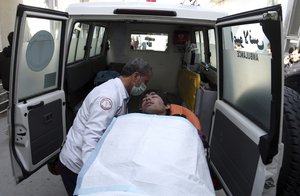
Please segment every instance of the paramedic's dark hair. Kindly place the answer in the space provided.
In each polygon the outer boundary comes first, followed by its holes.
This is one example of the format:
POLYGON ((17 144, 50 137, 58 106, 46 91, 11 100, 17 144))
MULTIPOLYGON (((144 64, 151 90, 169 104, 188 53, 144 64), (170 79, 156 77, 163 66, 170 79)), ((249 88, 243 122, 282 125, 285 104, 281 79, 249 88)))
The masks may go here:
POLYGON ((152 67, 149 63, 145 61, 141 58, 135 58, 135 59, 127 63, 123 68, 121 72, 121 75, 125 76, 129 76, 133 74, 134 72, 138 72, 139 73, 143 76, 147 75, 152 74, 152 67))

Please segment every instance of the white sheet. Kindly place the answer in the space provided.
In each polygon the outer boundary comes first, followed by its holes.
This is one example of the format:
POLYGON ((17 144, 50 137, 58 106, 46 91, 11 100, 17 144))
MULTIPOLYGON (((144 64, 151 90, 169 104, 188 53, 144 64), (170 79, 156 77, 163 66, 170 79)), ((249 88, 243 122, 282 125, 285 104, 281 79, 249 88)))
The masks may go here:
POLYGON ((99 195, 103 196, 120 195, 125 195, 178 196, 197 196, 201 195, 206 196, 215 195, 204 152, 202 143, 194 126, 187 120, 181 117, 138 114, 128 114, 114 119, 79 174, 74 195, 99 195))

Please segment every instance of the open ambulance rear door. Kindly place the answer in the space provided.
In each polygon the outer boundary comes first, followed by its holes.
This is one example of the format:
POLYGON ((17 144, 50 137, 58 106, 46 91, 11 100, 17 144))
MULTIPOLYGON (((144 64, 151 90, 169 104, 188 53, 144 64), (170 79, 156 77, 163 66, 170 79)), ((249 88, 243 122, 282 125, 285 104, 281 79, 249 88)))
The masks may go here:
POLYGON ((68 18, 68 13, 45 9, 19 5, 17 9, 17 15, 15 27, 14 36, 10 78, 9 112, 8 116, 10 123, 9 131, 10 139, 10 149, 13 172, 17 183, 26 178, 43 166, 49 159, 58 153, 66 135, 65 120, 65 94, 63 90, 63 82, 65 55, 64 56, 66 32, 66 25, 68 18))
POLYGON ((277 179, 283 154, 282 149, 281 138, 283 95, 282 62, 281 9, 281 5, 270 7, 238 14, 221 18, 217 20, 217 37, 219 45, 218 52, 219 56, 218 79, 218 99, 215 105, 213 124, 211 131, 210 139, 209 162, 224 186, 225 191, 230 195, 241 195, 245 196, 250 195, 254 196, 261 195, 275 195, 277 179), (272 167, 272 171, 268 168, 272 167))

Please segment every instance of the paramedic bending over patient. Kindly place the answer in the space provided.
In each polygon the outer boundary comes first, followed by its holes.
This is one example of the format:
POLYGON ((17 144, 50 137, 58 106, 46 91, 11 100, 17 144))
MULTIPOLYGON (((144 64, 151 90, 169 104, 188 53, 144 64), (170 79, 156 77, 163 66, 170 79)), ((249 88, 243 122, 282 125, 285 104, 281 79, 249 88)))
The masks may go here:
POLYGON ((141 58, 137 58, 132 61, 127 63, 123 68, 119 78, 112 79, 93 89, 86 97, 74 120, 73 124, 68 133, 66 141, 60 153, 60 171, 64 185, 69 195, 73 195, 76 184, 77 176, 82 166, 87 159, 101 137, 103 133, 114 117, 127 113, 127 103, 129 99, 129 95, 141 95, 146 88, 146 86, 152 75, 152 67, 141 58))

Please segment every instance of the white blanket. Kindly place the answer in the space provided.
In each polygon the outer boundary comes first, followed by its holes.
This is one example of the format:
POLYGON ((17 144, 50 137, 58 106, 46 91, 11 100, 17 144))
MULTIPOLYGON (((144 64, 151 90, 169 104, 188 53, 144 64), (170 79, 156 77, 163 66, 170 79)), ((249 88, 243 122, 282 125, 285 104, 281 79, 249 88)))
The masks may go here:
POLYGON ((197 196, 201 195, 206 196, 215 195, 202 143, 194 126, 187 120, 181 117, 138 114, 128 114, 114 119, 99 142, 78 176, 77 185, 74 195, 97 195, 106 196, 118 195, 123 196, 133 195, 170 196, 197 196))

